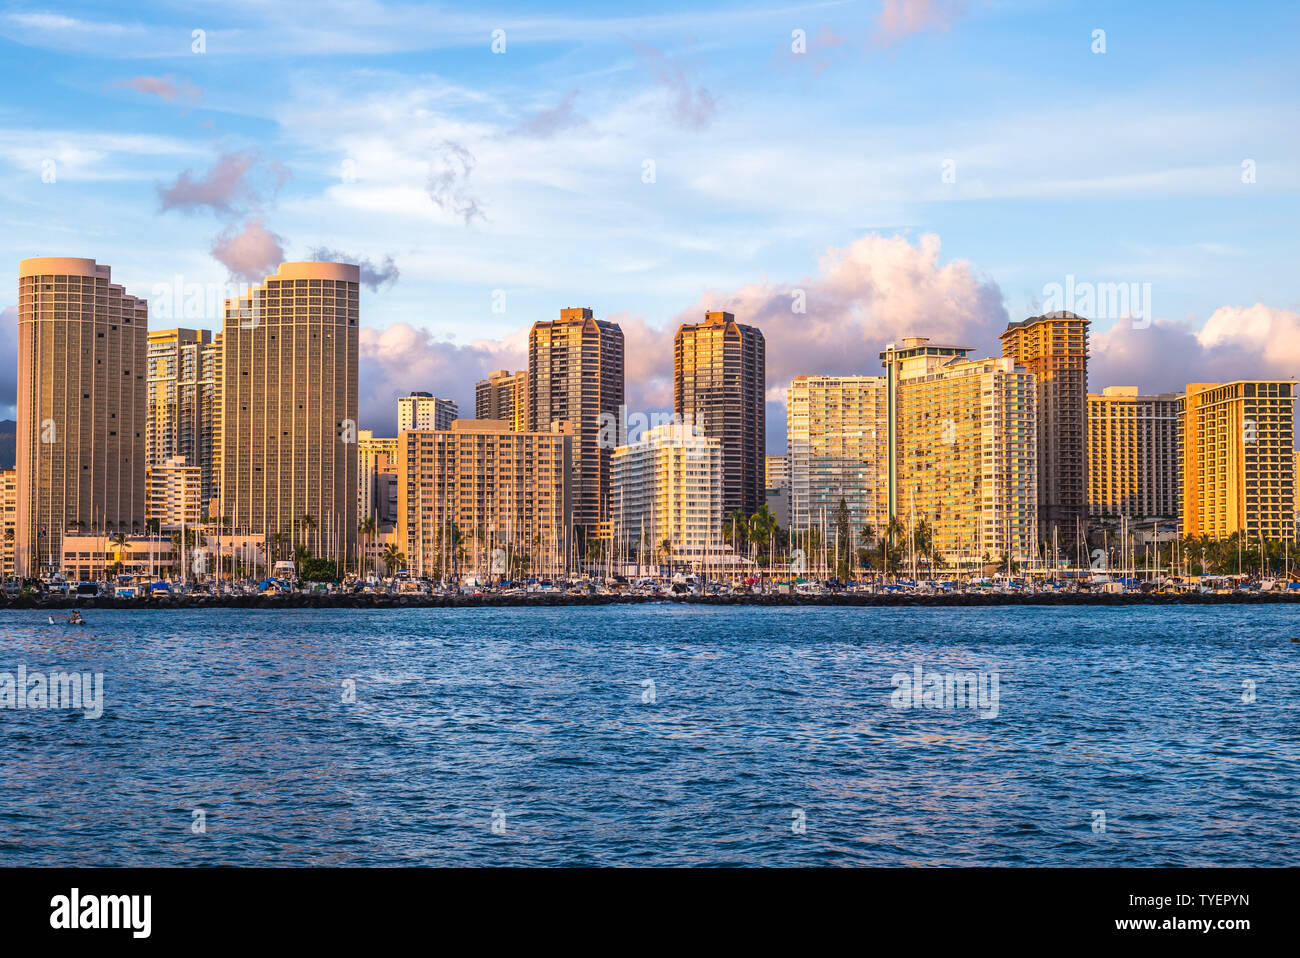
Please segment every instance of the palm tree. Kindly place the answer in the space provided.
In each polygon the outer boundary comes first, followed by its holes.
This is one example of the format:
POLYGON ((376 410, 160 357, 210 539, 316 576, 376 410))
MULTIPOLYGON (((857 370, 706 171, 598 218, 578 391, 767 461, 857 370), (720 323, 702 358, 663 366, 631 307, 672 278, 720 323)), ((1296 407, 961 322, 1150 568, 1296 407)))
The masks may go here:
POLYGON ((301 523, 304 536, 304 540, 309 537, 311 532, 317 524, 316 518, 312 514, 308 513, 302 516, 301 523))
POLYGON ((391 542, 386 544, 382 557, 386 573, 390 575, 405 564, 406 558, 405 554, 399 549, 396 543, 391 542))
POLYGON ((724 538, 730 539, 734 551, 738 554, 741 546, 745 540, 745 531, 748 524, 747 518, 742 510, 738 508, 728 515, 724 521, 723 526, 724 538))
POLYGON ((756 543, 761 551, 767 547, 777 527, 776 517, 772 514, 765 501, 754 514, 750 517, 748 531, 750 541, 756 543))
POLYGON ((670 574, 672 567, 672 542, 671 538, 664 538, 661 543, 661 549, 670 574))
POLYGON ((376 529, 376 524, 374 516, 370 515, 365 518, 359 525, 359 532, 364 538, 365 542, 362 557, 359 563, 359 571, 364 571, 369 561, 369 544, 376 529))

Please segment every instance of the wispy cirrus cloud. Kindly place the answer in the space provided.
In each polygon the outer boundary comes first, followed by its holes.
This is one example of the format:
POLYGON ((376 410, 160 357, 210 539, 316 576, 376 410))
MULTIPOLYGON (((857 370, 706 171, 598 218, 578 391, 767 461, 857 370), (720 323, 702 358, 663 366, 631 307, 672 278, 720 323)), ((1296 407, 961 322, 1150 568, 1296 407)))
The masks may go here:
POLYGON ((955 0, 882 0, 881 9, 874 22, 871 38, 872 45, 883 47, 895 46, 908 37, 922 32, 940 32, 948 30, 954 21, 963 15, 964 7, 955 0))
POLYGON ((320 246, 312 249, 310 259, 320 262, 341 262, 359 265, 361 283, 376 292, 386 286, 390 286, 398 280, 400 272, 391 255, 386 255, 381 262, 376 262, 367 257, 355 257, 331 248, 320 246))
POLYGON ((471 189, 469 182, 476 164, 475 156, 462 144, 450 140, 446 140, 436 146, 429 164, 429 174, 426 184, 426 192, 440 210, 462 219, 467 227, 476 219, 486 219, 481 202, 471 189))
POLYGON ((198 103, 203 92, 183 78, 178 78, 174 73, 160 76, 139 75, 116 82, 114 87, 130 89, 143 94, 158 97, 168 102, 177 102, 191 106, 198 103))
POLYGON ((656 83, 666 93, 666 106, 668 114, 678 127, 700 132, 712 124, 718 112, 718 100, 706 87, 697 83, 685 64, 679 59, 670 59, 660 50, 654 47, 642 46, 639 51, 656 83))
POLYGON ((162 211, 175 210, 190 214, 205 209, 219 214, 233 215, 273 202, 290 175, 287 167, 275 161, 264 164, 256 152, 233 151, 222 154, 208 171, 198 174, 188 169, 181 172, 170 186, 159 184, 157 190, 162 211))
POLYGON ((511 131, 513 134, 543 139, 548 139, 570 129, 584 125, 586 120, 575 112, 574 105, 579 91, 575 89, 569 91, 557 106, 537 112, 522 122, 511 131))

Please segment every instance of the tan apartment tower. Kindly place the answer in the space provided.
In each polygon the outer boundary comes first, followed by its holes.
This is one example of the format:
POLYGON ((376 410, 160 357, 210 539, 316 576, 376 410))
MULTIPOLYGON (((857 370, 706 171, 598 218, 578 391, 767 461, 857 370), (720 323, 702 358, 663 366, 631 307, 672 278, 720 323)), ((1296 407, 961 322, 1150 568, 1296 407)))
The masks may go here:
POLYGON ((706 312, 704 323, 682 325, 676 333, 674 344, 674 409, 680 420, 697 426, 706 436, 722 442, 724 513, 742 510, 746 516, 752 515, 765 501, 766 446, 765 441, 765 339, 758 328, 736 322, 732 313, 721 311, 706 312))
POLYGON ((240 299, 227 300, 222 337, 220 419, 220 510, 238 533, 263 536, 279 555, 302 543, 316 558, 349 559, 357 531, 358 455, 358 266, 325 262, 283 262, 277 272, 240 299))
POLYGON ((508 370, 498 370, 489 374, 488 378, 476 383, 476 419, 490 419, 508 422, 513 431, 524 431, 528 430, 528 373, 526 369, 511 374, 508 370))
POLYGON ((569 422, 574 430, 571 483, 572 523, 583 530, 581 536, 594 537, 608 516, 610 487, 610 457, 622 434, 624 394, 624 336, 616 323, 594 319, 591 308, 562 308, 558 321, 538 321, 529 333, 528 406, 529 432, 547 433, 555 422, 569 422))
POLYGON ((218 346, 209 330, 177 329, 151 330, 148 335, 147 373, 148 413, 145 438, 147 467, 159 466, 171 459, 183 457, 188 465, 200 468, 202 512, 206 514, 209 500, 215 495, 216 484, 214 467, 216 443, 215 413, 217 402, 218 346))
POLYGON ((59 568, 64 533, 72 529, 143 533, 146 520, 145 472, 147 304, 111 282, 110 268, 91 259, 51 257, 21 260, 19 276, 16 468, 19 476, 15 557, 20 574, 33 575, 59 568))
POLYGON ((914 530, 923 519, 931 529, 934 547, 951 568, 976 568, 1008 556, 1022 566, 1037 556, 1036 417, 1036 377, 1009 358, 973 359, 965 347, 933 345, 923 337, 909 337, 898 347, 890 343, 882 353, 889 395, 889 513, 914 530))
POLYGON ((1099 394, 1088 394, 1088 504, 1090 520, 1115 525, 1121 518, 1146 530, 1175 532, 1181 507, 1180 394, 1141 395, 1137 386, 1108 386, 1099 394))
POLYGON ((854 534, 868 524, 882 533, 888 524, 888 394, 886 376, 801 376, 793 378, 787 394, 788 461, 787 482, 790 492, 790 529, 799 531, 831 524, 840 500, 845 502, 854 534))
POLYGON ((1036 375, 1038 395, 1038 536, 1049 548, 1054 540, 1064 549, 1066 543, 1074 543, 1081 532, 1086 534, 1087 512, 1087 461, 1086 457, 1088 329, 1090 321, 1071 312, 1059 311, 1011 323, 1001 335, 1003 355, 1036 375))
POLYGON ((1188 384, 1181 404, 1182 518, 1180 535, 1221 539, 1243 531, 1251 542, 1289 538, 1295 531, 1294 382, 1270 380, 1188 384))
POLYGON ((397 545, 406 557, 406 567, 423 576, 442 579, 456 575, 510 577, 530 570, 535 574, 555 574, 569 567, 571 512, 568 484, 571 473, 572 429, 565 423, 539 433, 511 431, 505 422, 494 420, 455 420, 449 430, 413 430, 400 432, 397 441, 397 545))

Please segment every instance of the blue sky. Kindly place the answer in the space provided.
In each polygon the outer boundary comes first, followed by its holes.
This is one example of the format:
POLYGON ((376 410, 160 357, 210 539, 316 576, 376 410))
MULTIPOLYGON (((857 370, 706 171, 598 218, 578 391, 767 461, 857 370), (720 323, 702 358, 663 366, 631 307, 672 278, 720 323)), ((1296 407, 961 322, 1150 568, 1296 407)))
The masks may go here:
MULTIPOLYGON (((526 4, 453 6, 328 1, 312 3, 11 4, 0 8, 0 169, 6 262, 36 255, 83 255, 111 264, 115 279, 151 301, 151 326, 219 326, 216 306, 175 319, 174 283, 214 290, 258 275, 271 253, 305 260, 329 251, 372 264, 377 287, 363 294, 363 424, 390 429, 392 396, 421 388, 471 403, 473 381, 489 369, 521 365, 520 335, 564 306, 588 305, 628 329, 630 404, 650 411, 671 403, 669 338, 678 323, 713 305, 763 325, 769 344, 769 444, 784 447, 782 388, 798 372, 877 372, 879 347, 904 331, 960 338, 987 350, 1001 324, 1040 311, 1048 283, 1148 283, 1156 324, 1131 331, 1124 316, 1095 316, 1093 389, 1110 370, 1163 390, 1224 356, 1294 375, 1300 358, 1262 350, 1261 339, 1294 331, 1297 296, 1299 4, 1133 4, 903 0, 805 4, 526 4), (807 313, 776 308, 805 289, 807 313), (494 30, 504 30, 505 52, 493 53, 494 30), (795 30, 805 31, 806 52, 793 52, 795 30)), ((13 312, 6 313, 0 416, 12 399, 13 312)))

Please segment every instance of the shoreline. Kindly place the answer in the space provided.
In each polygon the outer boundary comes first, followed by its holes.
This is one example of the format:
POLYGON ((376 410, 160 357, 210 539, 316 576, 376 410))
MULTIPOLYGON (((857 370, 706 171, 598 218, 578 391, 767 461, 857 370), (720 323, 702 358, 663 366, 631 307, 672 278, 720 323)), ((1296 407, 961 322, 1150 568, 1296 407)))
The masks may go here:
POLYGON ((294 595, 200 596, 123 599, 108 597, 79 598, 16 598, 4 604, 0 609, 65 611, 77 608, 128 610, 233 609, 355 609, 568 607, 648 604, 652 603, 709 606, 802 607, 940 607, 1057 606, 1127 606, 1300 604, 1300 594, 1272 592, 1252 594, 1173 594, 1041 593, 1029 595, 987 594, 946 594, 920 595, 854 594, 803 596, 774 594, 710 596, 548 595, 486 595, 482 596, 404 595, 294 595))

